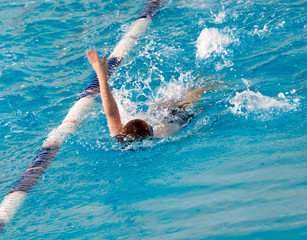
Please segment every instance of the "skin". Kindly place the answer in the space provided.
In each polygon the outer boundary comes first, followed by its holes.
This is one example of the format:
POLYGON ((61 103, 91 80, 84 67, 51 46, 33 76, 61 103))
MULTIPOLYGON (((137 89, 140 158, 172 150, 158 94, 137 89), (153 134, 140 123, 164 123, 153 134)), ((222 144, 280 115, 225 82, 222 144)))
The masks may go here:
MULTIPOLYGON (((182 108, 184 109, 199 102, 201 98, 206 92, 211 91, 221 86, 223 84, 213 84, 206 86, 202 86, 194 90, 192 90, 193 86, 189 88, 187 93, 183 96, 182 101, 176 102, 168 102, 161 104, 157 106, 157 109, 174 108, 182 108)), ((182 126, 178 124, 167 125, 165 124, 161 124, 158 129, 155 133, 155 137, 167 137, 171 136, 180 130, 183 126, 182 126)))
MULTIPOLYGON (((111 136, 115 136, 120 134, 123 132, 124 126, 122 123, 121 118, 116 101, 115 100, 109 86, 107 72, 108 74, 108 62, 105 54, 102 62, 96 50, 90 49, 87 53, 87 57, 92 66, 96 73, 99 81, 100 91, 103 107, 104 108, 108 123, 108 125, 111 136)), ((150 128, 148 124, 149 130, 150 128)))
MULTIPOLYGON (((87 57, 98 77, 103 108, 104 108, 108 123, 108 125, 111 136, 116 136, 123 133, 124 126, 122 123, 121 118, 116 101, 115 100, 109 86, 107 72, 108 74, 108 63, 106 55, 104 55, 102 62, 96 50, 90 49, 87 53, 87 57)), ((206 91, 211 91, 209 90, 215 89, 221 85, 217 84, 214 85, 198 87, 200 88, 191 91, 192 87, 188 89, 188 93, 184 96, 182 101, 173 103, 168 103, 157 106, 162 108, 166 107, 175 108, 185 108, 198 102, 206 91)), ((169 136, 178 131, 183 127, 181 126, 161 126, 155 134, 155 137, 169 136)), ((150 129, 149 123, 146 123, 149 129, 150 129)))
POLYGON ((107 119, 110 132, 113 137, 119 134, 123 131, 123 126, 117 104, 110 89, 108 82, 108 75, 107 77, 108 69, 108 64, 106 55, 104 55, 102 62, 96 50, 90 49, 87 53, 87 57, 92 66, 96 73, 99 81, 100 91, 103 107, 105 111, 107 119))

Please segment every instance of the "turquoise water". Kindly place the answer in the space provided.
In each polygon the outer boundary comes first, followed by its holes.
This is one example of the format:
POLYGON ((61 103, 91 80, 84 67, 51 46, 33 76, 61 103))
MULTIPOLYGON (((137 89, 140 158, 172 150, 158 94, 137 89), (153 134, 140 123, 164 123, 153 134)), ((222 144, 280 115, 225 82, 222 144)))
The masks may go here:
MULTIPOLYGON (((155 125, 160 122, 160 114, 145 114, 148 107, 166 100, 179 99, 190 85, 220 83, 221 87, 204 95, 198 106, 206 109, 174 136, 136 144, 124 149, 110 137, 100 100, 83 119, 76 135, 68 138, 38 184, 31 192, 11 223, 7 225, 0 239, 306 239, 307 232, 306 149, 306 1, 240 1, 213 1, 180 0, 166 1, 159 14, 110 80, 116 98, 125 122, 133 116, 143 117, 155 125)), ((145 2, 140 0, 116 1, 41 1, 11 1, 1 0, 0 5, 0 122, 1 150, 0 195, 2 199, 24 170, 32 161, 49 132, 59 125, 94 73, 84 54, 92 46, 109 55, 141 10, 145 2)))

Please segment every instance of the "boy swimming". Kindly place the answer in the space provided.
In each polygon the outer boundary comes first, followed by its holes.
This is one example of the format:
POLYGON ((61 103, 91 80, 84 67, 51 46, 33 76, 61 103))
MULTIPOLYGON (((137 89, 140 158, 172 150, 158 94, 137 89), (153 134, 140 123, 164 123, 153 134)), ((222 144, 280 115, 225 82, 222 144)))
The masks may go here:
POLYGON ((121 136, 126 138, 135 139, 142 139, 146 138, 150 136, 154 136, 153 129, 147 122, 141 119, 135 119, 130 121, 125 125, 122 124, 121 117, 118 108, 117 104, 110 89, 108 82, 108 62, 105 54, 102 62, 96 50, 90 49, 87 53, 88 59, 95 71, 99 80, 100 94, 107 119, 109 130, 112 137, 121 136))
POLYGON ((211 90, 207 87, 201 87, 186 94, 183 101, 156 106, 156 110, 167 109, 168 115, 172 118, 166 119, 166 123, 159 130, 157 134, 155 134, 151 125, 144 120, 140 119, 135 119, 128 122, 127 124, 123 125, 118 107, 108 84, 108 62, 105 54, 102 62, 96 50, 90 49, 87 53, 87 57, 97 75, 99 82, 100 94, 107 119, 109 129, 111 136, 115 137, 120 141, 123 139, 127 139, 131 141, 136 140, 142 140, 149 137, 157 137, 168 136, 177 131, 190 121, 194 117, 193 113, 187 111, 186 108, 196 102, 199 101, 205 90, 211 90), (176 129, 169 127, 167 123, 172 123, 176 121, 178 126, 176 129))

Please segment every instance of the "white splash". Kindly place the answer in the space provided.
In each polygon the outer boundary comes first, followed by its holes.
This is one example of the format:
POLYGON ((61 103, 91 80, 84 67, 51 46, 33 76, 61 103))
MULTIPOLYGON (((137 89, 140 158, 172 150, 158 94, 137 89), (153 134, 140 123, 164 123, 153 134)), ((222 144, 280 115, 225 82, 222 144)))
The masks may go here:
POLYGON ((285 97, 284 93, 280 92, 278 95, 279 98, 285 99, 285 97))
POLYGON ((283 21, 277 24, 277 25, 283 28, 285 24, 285 21, 283 21))
POLYGON ((211 10, 211 13, 214 17, 214 23, 219 24, 223 23, 225 19, 226 15, 226 11, 225 13, 224 8, 223 6, 223 11, 221 11, 217 14, 214 14, 211 10))
POLYGON ((263 29, 260 29, 259 26, 256 25, 254 30, 249 34, 253 36, 256 35, 257 35, 261 37, 262 36, 266 33, 268 32, 268 26, 266 23, 263 27, 263 29))
POLYGON ((192 85, 193 83, 193 77, 191 72, 190 71, 185 73, 180 73, 180 75, 178 79, 174 78, 170 80, 170 82, 164 85, 160 86, 158 90, 155 98, 155 102, 159 102, 176 101, 180 101, 186 92, 188 87, 192 85))
POLYGON ((234 41, 230 36, 221 33, 218 29, 214 28, 207 28, 203 29, 197 40, 197 57, 201 58, 202 59, 206 59, 210 57, 214 52, 218 55, 227 55, 228 53, 226 49, 225 49, 228 45, 234 41))
MULTIPOLYGON (((260 118, 263 120, 268 119, 273 114, 278 114, 280 111, 285 112, 296 109, 297 102, 296 104, 295 98, 292 102, 284 97, 277 99, 262 95, 260 92, 253 92, 248 89, 242 92, 237 92, 235 96, 229 100, 229 103, 234 106, 229 107, 229 109, 233 114, 240 115, 247 117, 251 114, 257 116, 255 117, 260 118)), ((281 95, 279 93, 279 98, 281 95)))

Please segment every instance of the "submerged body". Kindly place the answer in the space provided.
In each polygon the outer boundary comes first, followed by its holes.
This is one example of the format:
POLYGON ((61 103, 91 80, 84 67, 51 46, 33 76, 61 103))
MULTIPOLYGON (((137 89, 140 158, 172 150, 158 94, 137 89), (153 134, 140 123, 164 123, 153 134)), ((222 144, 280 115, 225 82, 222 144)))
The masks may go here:
POLYGON ((141 140, 148 137, 160 137, 169 136, 178 131, 188 123, 190 122, 195 115, 189 107, 198 102, 206 90, 207 92, 211 88, 204 86, 194 90, 189 89, 188 93, 184 96, 182 101, 178 102, 170 102, 155 106, 154 105, 153 111, 157 111, 166 110, 167 114, 161 124, 155 128, 155 134, 152 126, 144 120, 140 119, 134 119, 123 125, 116 101, 110 89, 108 82, 108 62, 105 54, 102 62, 96 50, 90 49, 87 53, 88 59, 95 71, 97 75, 99 82, 100 94, 107 119, 109 129, 111 136, 121 139, 126 138, 132 140, 141 140))

